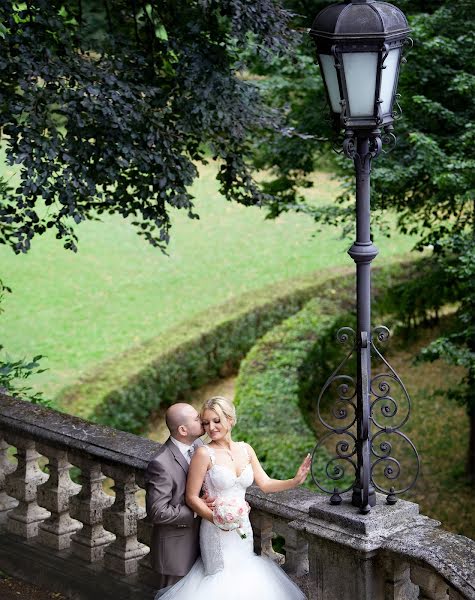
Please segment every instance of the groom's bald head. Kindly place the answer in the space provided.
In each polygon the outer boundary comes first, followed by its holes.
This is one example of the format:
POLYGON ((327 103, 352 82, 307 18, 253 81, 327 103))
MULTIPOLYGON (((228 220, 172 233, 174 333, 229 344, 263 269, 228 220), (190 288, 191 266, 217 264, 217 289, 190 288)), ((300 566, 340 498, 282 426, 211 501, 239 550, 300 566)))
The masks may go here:
POLYGON ((176 403, 169 407, 166 412, 165 418, 166 424, 173 438, 190 443, 198 437, 202 435, 203 431, 199 415, 195 408, 189 404, 185 403, 176 403))
POLYGON ((166 412, 165 418, 167 426, 171 434, 175 433, 180 425, 184 425, 191 415, 190 414, 192 411, 192 406, 188 404, 184 403, 178 403, 169 407, 166 412))

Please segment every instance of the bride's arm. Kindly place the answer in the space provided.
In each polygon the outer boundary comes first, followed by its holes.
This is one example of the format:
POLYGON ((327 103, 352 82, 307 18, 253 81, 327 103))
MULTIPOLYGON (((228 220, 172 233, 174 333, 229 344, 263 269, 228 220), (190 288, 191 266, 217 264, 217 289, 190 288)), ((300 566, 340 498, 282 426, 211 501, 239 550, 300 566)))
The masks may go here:
POLYGON ((286 480, 279 480, 270 478, 262 467, 252 447, 247 444, 246 445, 248 449, 251 463, 254 475, 254 480, 258 487, 265 493, 277 492, 292 489, 303 483, 307 476, 310 469, 311 459, 310 454, 307 455, 298 470, 294 478, 286 480))
POLYGON ((209 521, 213 522, 213 512, 208 506, 204 500, 199 497, 210 460, 207 450, 203 447, 198 447, 193 455, 188 472, 186 490, 186 504, 201 517, 209 521))

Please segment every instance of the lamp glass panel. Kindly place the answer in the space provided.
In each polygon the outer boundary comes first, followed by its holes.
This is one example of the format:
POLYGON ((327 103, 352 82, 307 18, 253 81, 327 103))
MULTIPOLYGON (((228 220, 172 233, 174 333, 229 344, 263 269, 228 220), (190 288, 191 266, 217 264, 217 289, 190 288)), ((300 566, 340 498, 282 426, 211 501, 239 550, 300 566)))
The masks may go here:
POLYGON ((397 84, 396 77, 397 79, 398 68, 400 57, 400 48, 397 48, 390 50, 383 64, 386 68, 382 69, 381 85, 380 94, 380 99, 382 100, 381 109, 383 115, 390 113, 393 99, 396 89, 397 84))
POLYGON ((330 55, 320 54, 319 57, 323 71, 323 75, 330 101, 332 111, 336 113, 341 113, 340 94, 337 73, 334 57, 330 55))
POLYGON ((374 115, 376 78, 378 59, 378 52, 359 52, 351 53, 342 53, 344 72, 347 90, 349 106, 349 114, 354 117, 370 117, 374 115))

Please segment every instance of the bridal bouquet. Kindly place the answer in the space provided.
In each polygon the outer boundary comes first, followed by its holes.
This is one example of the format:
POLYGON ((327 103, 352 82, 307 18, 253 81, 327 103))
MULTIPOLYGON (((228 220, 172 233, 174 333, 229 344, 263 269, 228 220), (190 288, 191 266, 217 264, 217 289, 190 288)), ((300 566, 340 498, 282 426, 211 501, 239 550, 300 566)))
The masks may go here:
POLYGON ((215 501, 213 508, 213 521, 216 526, 225 531, 232 531, 236 530, 242 539, 247 538, 246 534, 242 529, 244 517, 249 513, 249 505, 243 500, 241 501, 235 498, 226 499, 222 498, 215 501))

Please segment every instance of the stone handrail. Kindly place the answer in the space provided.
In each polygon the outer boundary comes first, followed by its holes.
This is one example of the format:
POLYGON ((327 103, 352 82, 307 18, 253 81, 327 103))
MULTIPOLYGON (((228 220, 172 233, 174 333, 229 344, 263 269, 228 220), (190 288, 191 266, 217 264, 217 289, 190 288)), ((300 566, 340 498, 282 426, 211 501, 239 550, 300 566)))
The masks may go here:
MULTIPOLYGON (((41 584, 75 599, 145 600, 153 597, 155 579, 148 556, 151 531, 139 496, 143 494, 145 467, 161 445, 152 441, 25 402, 0 394, 0 569, 36 584, 41 584), (103 481, 107 477, 113 480, 114 496, 104 493, 103 481), (16 467, 12 459, 13 448, 17 459, 16 467)), ((420 598, 435 600, 475 600, 475 541, 440 530, 438 523, 419 514, 418 505, 400 500, 393 508, 385 505, 380 497, 377 505, 368 516, 359 515, 346 498, 340 507, 331 506, 326 498, 304 489, 266 495, 253 486, 248 492, 256 551, 276 559, 313 600, 414 600, 420 598), (276 534, 282 537, 285 557, 273 550, 272 541, 276 534)))

